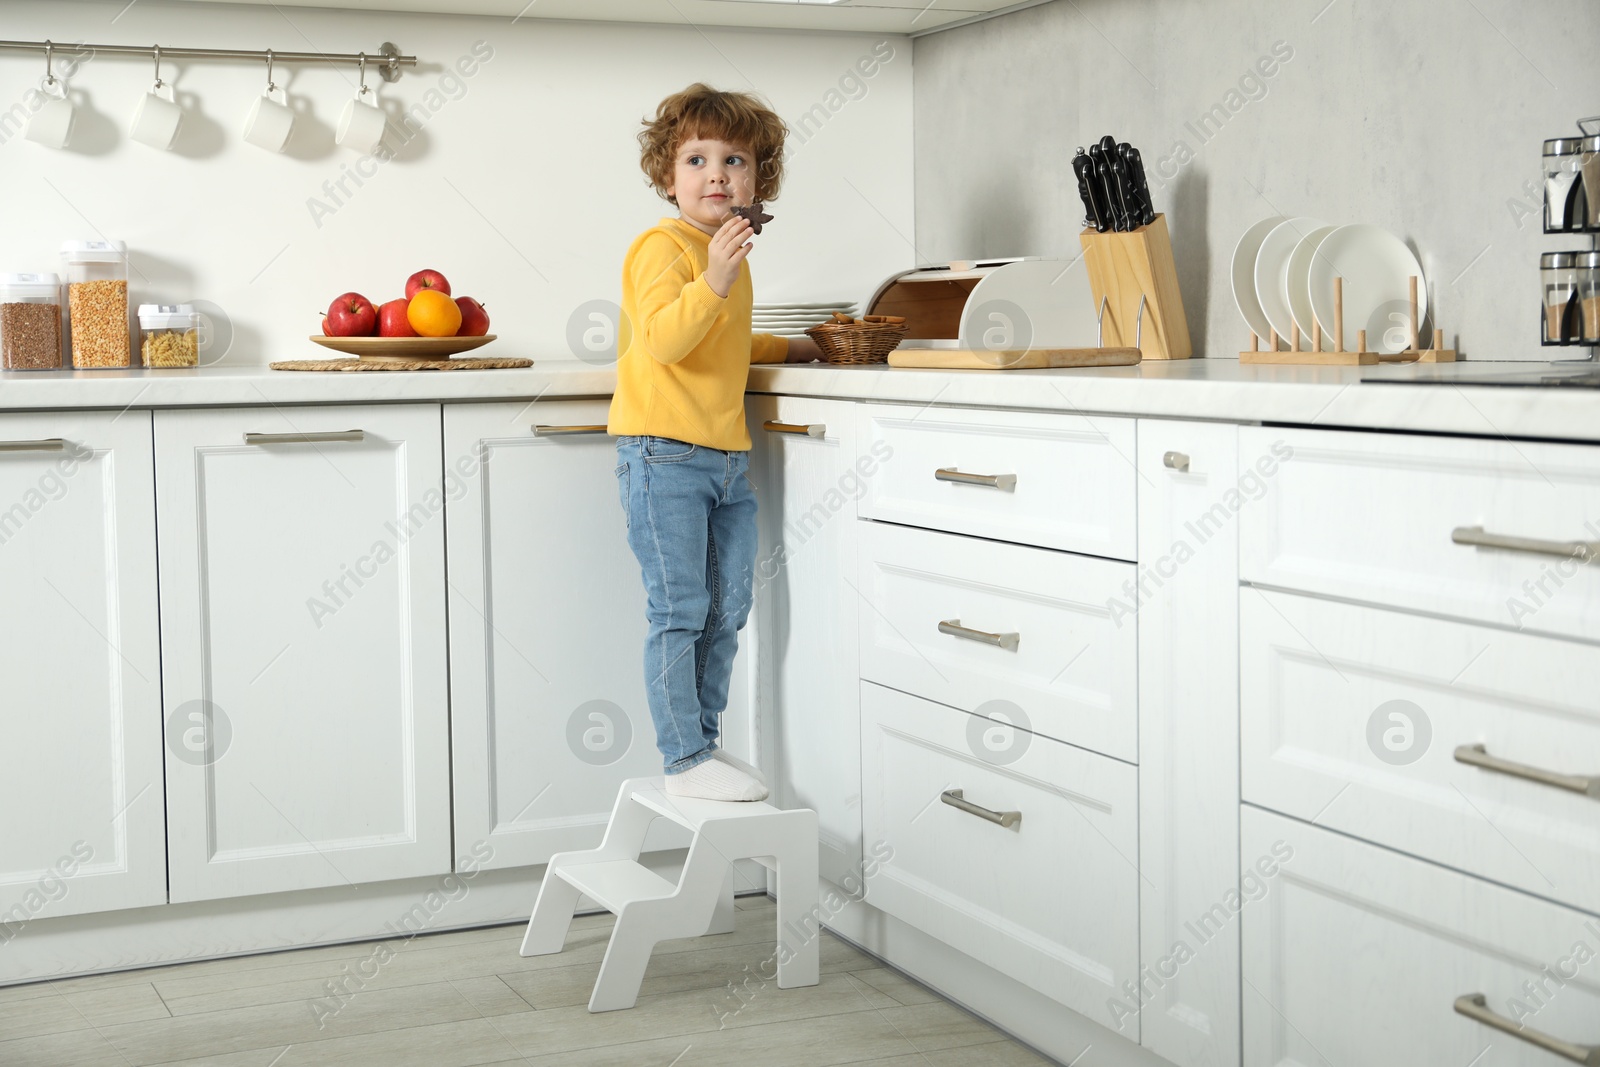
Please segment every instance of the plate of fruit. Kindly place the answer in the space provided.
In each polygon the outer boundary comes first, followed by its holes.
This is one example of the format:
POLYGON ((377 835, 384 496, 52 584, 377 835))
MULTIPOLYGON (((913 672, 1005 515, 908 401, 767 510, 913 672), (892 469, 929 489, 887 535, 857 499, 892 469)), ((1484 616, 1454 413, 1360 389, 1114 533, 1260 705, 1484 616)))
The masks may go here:
POLYGON ((314 343, 364 359, 442 359, 483 346, 497 338, 488 332, 489 318, 482 304, 471 297, 452 297, 450 284, 439 271, 425 270, 414 273, 405 284, 405 296, 376 305, 359 293, 348 292, 336 298, 322 317, 322 334, 310 336, 314 343))

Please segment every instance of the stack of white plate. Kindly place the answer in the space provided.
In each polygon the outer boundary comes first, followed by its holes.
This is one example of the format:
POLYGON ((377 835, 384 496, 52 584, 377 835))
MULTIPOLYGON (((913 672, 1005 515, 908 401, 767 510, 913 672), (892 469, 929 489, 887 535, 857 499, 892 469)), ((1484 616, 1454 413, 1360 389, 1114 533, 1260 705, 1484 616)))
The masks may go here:
POLYGON ((804 330, 828 320, 836 311, 855 316, 855 304, 851 302, 814 302, 802 303, 754 304, 752 314, 752 332, 773 334, 788 337, 804 337, 804 330))
POLYGON ((1418 327, 1427 317, 1427 289, 1421 266, 1408 246, 1399 238, 1377 226, 1365 224, 1335 225, 1310 217, 1264 219, 1249 228, 1236 247, 1232 262, 1232 281, 1236 305, 1252 331, 1265 342, 1272 330, 1287 344, 1294 326, 1299 328, 1302 348, 1310 350, 1314 324, 1321 324, 1325 350, 1331 350, 1335 318, 1334 278, 1342 278, 1345 348, 1354 347, 1358 330, 1367 330, 1369 350, 1393 355, 1408 345, 1409 278, 1418 278, 1418 327))

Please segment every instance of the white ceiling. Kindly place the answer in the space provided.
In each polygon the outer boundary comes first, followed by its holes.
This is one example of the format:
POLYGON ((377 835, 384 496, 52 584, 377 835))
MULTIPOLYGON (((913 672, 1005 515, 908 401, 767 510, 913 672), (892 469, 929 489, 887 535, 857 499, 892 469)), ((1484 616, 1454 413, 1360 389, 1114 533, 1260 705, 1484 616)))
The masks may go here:
MULTIPOLYGON (((279 6, 330 7, 352 10, 394 11, 497 16, 513 19, 549 19, 657 23, 704 26, 732 26, 780 29, 918 33, 1010 8, 1034 5, 1008 0, 841 0, 837 3, 819 3, 808 0, 558 0, 338 0, 274 0, 279 6)), ((253 3, 257 0, 198 0, 211 3, 253 3)))

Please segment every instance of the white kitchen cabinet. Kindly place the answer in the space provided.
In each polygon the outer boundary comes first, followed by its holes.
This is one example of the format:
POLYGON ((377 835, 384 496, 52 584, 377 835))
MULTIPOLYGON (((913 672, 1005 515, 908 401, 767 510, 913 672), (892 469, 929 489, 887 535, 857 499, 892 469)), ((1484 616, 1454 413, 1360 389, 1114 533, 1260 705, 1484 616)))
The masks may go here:
POLYGON ((1269 873, 1254 879, 1242 910, 1244 1067, 1284 1067, 1319 1064, 1406 1067, 1428 1064, 1486 1067, 1552 1067, 1569 1061, 1530 1043, 1536 1033, 1577 1045, 1600 1046, 1600 988, 1592 975, 1600 939, 1599 918, 1247 805, 1242 812, 1242 843, 1246 857, 1272 857, 1269 873), (1521 1024, 1521 1034, 1502 1032, 1455 1010, 1461 997, 1483 996, 1483 1009, 1521 1024))
POLYGON ((859 447, 880 457, 881 471, 869 481, 857 511, 866 518, 1125 560, 1135 559, 1136 515, 1134 420, 1039 412, 932 407, 925 405, 862 404, 858 413, 859 447))
MULTIPOLYGON (((452 726, 457 855, 472 853, 469 843, 483 843, 492 854, 481 866, 508 867, 544 863, 556 852, 598 847, 622 780, 663 773, 646 696, 643 661, 647 601, 638 564, 630 549, 619 492, 615 438, 605 433, 608 400, 556 401, 445 405, 452 726)), ((742 737, 749 706, 742 651, 736 662, 723 729, 742 737)), ((669 820, 656 820, 646 849, 685 846, 688 835, 669 820)))
POLYGON ((1139 841, 1141 938, 1142 1044, 1180 1067, 1220 1067, 1239 1063, 1239 925, 1233 908, 1240 876, 1238 829, 1238 521, 1232 504, 1242 471, 1254 469, 1261 456, 1240 457, 1236 426, 1142 418, 1138 424, 1140 584, 1119 594, 1122 610, 1137 609, 1139 680, 1139 841))
POLYGON ((163 681, 167 717, 180 723, 186 743, 168 746, 166 787, 171 900, 186 901, 447 873, 451 862, 440 410, 436 404, 174 410, 155 413, 163 681))
POLYGON ((869 860, 865 901, 1137 1043, 1140 1011, 1129 991, 1137 984, 1139 907, 1137 767, 885 687, 862 681, 863 825, 869 860))
POLYGON ((150 412, 72 412, 0 414, 0 677, 6 681, 0 716, 7 755, 0 793, 0 945, 23 933, 30 920, 160 904, 167 900, 162 784, 162 735, 150 412))
POLYGON ((1114 606, 1136 577, 1132 564, 888 523, 866 522, 862 526, 858 615, 862 636, 861 677, 977 714, 998 717, 1039 734, 1135 763, 1138 749, 1137 632, 1135 615, 1114 606))
POLYGON ((1284 593, 1246 589, 1241 606, 1242 792, 1247 801, 1600 914, 1600 796, 1581 792, 1585 779, 1600 780, 1600 649, 1592 645, 1284 593), (1497 770, 1462 761, 1476 759, 1511 761, 1497 770), (1540 779, 1540 773, 1570 776, 1565 786, 1540 779))
POLYGON ((1600 641, 1600 567, 1585 563, 1600 547, 1600 450, 1593 446, 1261 427, 1240 430, 1241 450, 1246 455, 1274 455, 1281 461, 1274 476, 1262 480, 1241 517, 1241 576, 1250 583, 1469 619, 1524 630, 1600 641))
POLYGON ((810 807, 818 813, 819 873, 835 883, 860 876, 862 853, 856 566, 858 537, 856 503, 865 484, 878 474, 879 457, 856 451, 855 404, 849 401, 751 395, 745 405, 753 444, 751 474, 757 492, 760 543, 755 581, 764 714, 760 723, 763 764, 771 770, 773 802, 783 807, 810 807))

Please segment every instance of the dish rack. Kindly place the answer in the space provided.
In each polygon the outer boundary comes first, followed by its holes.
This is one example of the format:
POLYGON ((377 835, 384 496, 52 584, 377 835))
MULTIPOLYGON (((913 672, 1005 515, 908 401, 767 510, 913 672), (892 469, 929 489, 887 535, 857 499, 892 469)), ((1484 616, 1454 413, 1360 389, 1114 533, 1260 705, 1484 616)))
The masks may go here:
POLYGON ((1267 350, 1260 350, 1260 338, 1253 330, 1250 334, 1250 349, 1239 353, 1241 364, 1270 364, 1327 366, 1374 365, 1381 363, 1444 363, 1457 361, 1457 351, 1438 347, 1444 334, 1435 315, 1433 319, 1432 348, 1421 349, 1419 345, 1418 276, 1412 275, 1409 280, 1408 346, 1394 355, 1367 350, 1367 330, 1357 330, 1357 342, 1355 351, 1346 351, 1343 324, 1343 277, 1334 277, 1334 311, 1335 325, 1332 351, 1323 351, 1323 333, 1320 321, 1314 315, 1310 349, 1301 349, 1301 335, 1298 323, 1293 324, 1289 351, 1278 351, 1279 335, 1271 330, 1267 350))

